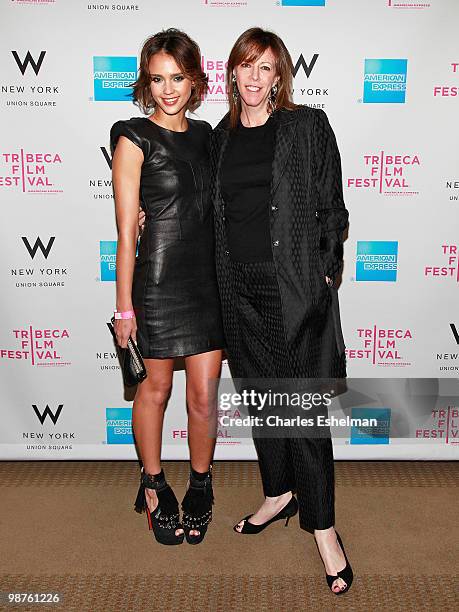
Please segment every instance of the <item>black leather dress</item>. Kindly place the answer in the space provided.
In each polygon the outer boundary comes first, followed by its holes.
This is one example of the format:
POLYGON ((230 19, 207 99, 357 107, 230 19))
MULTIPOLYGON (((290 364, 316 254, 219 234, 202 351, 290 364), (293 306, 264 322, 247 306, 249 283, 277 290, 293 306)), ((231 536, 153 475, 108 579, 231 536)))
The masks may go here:
POLYGON ((159 126, 147 118, 137 117, 115 123, 111 128, 110 139, 112 154, 121 135, 125 136, 142 149, 144 155, 140 184, 140 204, 146 214, 145 226, 139 241, 133 277, 132 299, 137 321, 137 343, 143 358, 167 358, 195 354, 223 348, 224 340, 215 268, 214 249, 213 213, 208 196, 209 170, 209 142, 211 127, 207 122, 188 119, 188 131, 176 132, 159 126))

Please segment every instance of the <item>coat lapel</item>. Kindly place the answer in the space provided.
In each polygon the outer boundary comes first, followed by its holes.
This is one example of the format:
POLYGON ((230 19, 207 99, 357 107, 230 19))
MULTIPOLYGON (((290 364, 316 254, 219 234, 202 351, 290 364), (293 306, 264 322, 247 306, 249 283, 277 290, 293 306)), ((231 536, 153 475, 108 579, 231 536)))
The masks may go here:
POLYGON ((217 149, 218 153, 217 154, 216 166, 215 189, 216 198, 214 203, 217 210, 222 206, 223 200, 221 193, 221 176, 223 159, 225 151, 229 141, 229 129, 219 130, 219 141, 217 149))
POLYGON ((281 179, 292 148, 295 131, 297 125, 294 114, 289 111, 278 111, 276 119, 276 126, 275 137, 274 154, 272 166, 271 196, 274 196, 281 179))

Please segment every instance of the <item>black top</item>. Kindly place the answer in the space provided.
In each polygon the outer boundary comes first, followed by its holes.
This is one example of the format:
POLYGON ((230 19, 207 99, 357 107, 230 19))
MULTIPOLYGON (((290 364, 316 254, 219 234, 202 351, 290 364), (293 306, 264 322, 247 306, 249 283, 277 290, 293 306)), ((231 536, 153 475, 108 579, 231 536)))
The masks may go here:
POLYGON ((241 121, 236 129, 232 131, 223 162, 221 180, 225 211, 228 246, 232 260, 240 262, 251 262, 272 260, 270 232, 269 206, 274 148, 274 123, 270 117, 264 125, 248 128, 243 126, 241 121))

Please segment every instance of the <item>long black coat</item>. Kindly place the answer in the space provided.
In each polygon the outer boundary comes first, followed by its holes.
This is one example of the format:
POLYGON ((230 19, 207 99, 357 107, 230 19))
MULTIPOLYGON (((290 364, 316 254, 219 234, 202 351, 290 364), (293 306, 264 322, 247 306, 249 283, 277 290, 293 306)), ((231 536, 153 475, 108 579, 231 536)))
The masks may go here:
MULTIPOLYGON (((330 378, 346 376, 345 346, 340 322, 337 289, 326 284, 325 275, 335 280, 341 270, 343 257, 342 234, 347 225, 348 215, 343 199, 340 156, 333 131, 323 110, 302 106, 294 110, 275 110, 275 147, 272 170, 271 200, 267 204, 269 208, 272 249, 281 299, 286 339, 292 362, 292 377, 330 378)), ((229 365, 233 377, 244 377, 238 356, 237 329, 238 323, 234 307, 234 291, 225 226, 225 205, 221 193, 220 174, 224 152, 229 139, 228 114, 213 131, 211 143, 211 197, 214 209, 216 244, 216 263, 229 365)))

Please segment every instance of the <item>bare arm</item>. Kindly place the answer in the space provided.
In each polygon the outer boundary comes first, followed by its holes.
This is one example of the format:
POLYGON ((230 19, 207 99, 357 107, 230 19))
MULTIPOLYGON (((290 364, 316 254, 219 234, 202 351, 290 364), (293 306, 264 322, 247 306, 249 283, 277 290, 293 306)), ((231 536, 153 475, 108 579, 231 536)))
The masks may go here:
MULTIPOLYGON (((112 164, 112 174, 115 198, 115 209, 118 233, 116 264, 116 310, 121 311, 132 310, 132 284, 137 241, 139 234, 138 217, 140 205, 139 198, 139 193, 141 169, 144 157, 140 148, 124 136, 120 136, 119 140, 113 155, 112 164)), ((117 320, 115 328, 120 346, 126 348, 129 335, 135 336, 136 328, 135 319, 117 320)))

